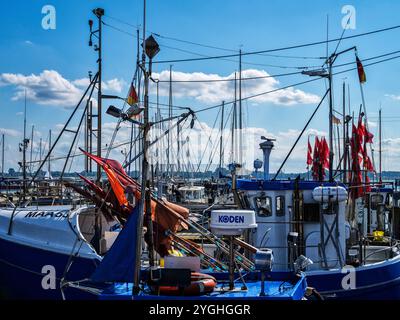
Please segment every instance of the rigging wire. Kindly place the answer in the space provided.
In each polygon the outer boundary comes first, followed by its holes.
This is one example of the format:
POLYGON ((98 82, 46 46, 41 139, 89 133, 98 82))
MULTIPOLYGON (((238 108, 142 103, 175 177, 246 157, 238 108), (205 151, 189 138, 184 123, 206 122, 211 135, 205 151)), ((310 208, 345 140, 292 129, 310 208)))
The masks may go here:
MULTIPOLYGON (((213 45, 206 44, 177 38, 176 37, 166 36, 154 31, 150 31, 151 34, 162 39, 170 40, 182 43, 198 46, 211 49, 219 50, 227 52, 233 52, 237 53, 237 50, 226 48, 220 47, 213 45)), ((306 59, 318 60, 325 59, 325 57, 300 56, 279 55, 275 54, 259 54, 264 56, 280 58, 299 59, 303 59, 308 60, 306 59)), ((104 16, 115 21, 137 29, 141 26, 138 25, 136 26, 132 24, 121 19, 117 18, 107 15, 104 16)))
MULTIPOLYGON (((258 76, 243 78, 241 79, 242 81, 255 80, 271 78, 275 78, 302 74, 303 73, 300 71, 285 73, 270 75, 262 76, 258 76)), ((232 82, 236 79, 228 77, 229 78, 217 79, 213 79, 197 80, 199 79, 191 80, 172 80, 172 82, 177 83, 196 83, 219 82, 232 82)), ((400 53, 400 50, 396 50, 391 52, 371 57, 363 59, 362 58, 362 62, 373 60, 380 58, 398 53, 400 53)), ((337 68, 357 63, 354 61, 351 62, 343 63, 341 64, 333 65, 332 68, 337 68)), ((158 82, 163 83, 168 83, 170 80, 161 80, 157 79, 158 82)))
MULTIPOLYGON (((317 66, 290 66, 278 65, 259 63, 244 61, 243 60, 241 64, 258 66, 271 67, 285 69, 295 69, 304 70, 319 67, 317 66)), ((201 57, 197 59, 207 59, 212 58, 211 56, 187 50, 180 48, 170 46, 163 44, 162 46, 169 49, 176 50, 181 52, 190 54, 195 55, 201 57)), ((110 24, 103 21, 102 20, 102 24, 115 30, 133 37, 136 38, 138 36, 130 32, 114 26, 110 24)), ((235 60, 225 58, 221 57, 221 60, 236 63, 238 62, 235 60)), ((152 62, 155 63, 159 63, 157 62, 152 62)))
MULTIPOLYGON (((354 35, 341 38, 337 38, 326 40, 307 43, 277 48, 257 51, 245 52, 241 53, 242 56, 255 55, 261 53, 265 53, 281 51, 289 50, 318 45, 323 44, 356 38, 388 31, 400 28, 400 24, 395 26, 389 27, 375 30, 367 32, 354 35)), ((226 58, 237 57, 241 55, 239 54, 231 54, 229 55, 223 55, 206 57, 198 58, 178 59, 170 60, 161 60, 151 62, 154 64, 185 62, 206 60, 226 58)))

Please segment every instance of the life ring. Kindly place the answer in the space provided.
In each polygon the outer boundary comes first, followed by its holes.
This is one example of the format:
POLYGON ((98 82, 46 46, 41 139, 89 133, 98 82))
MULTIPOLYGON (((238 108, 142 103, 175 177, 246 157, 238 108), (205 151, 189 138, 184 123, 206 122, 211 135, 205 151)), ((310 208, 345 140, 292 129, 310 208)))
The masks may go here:
POLYGON ((191 272, 191 284, 188 286, 182 289, 175 286, 163 286, 157 287, 157 290, 160 295, 181 295, 181 294, 189 296, 193 296, 205 294, 213 292, 214 288, 215 288, 217 283, 215 278, 209 275, 195 272, 191 272))

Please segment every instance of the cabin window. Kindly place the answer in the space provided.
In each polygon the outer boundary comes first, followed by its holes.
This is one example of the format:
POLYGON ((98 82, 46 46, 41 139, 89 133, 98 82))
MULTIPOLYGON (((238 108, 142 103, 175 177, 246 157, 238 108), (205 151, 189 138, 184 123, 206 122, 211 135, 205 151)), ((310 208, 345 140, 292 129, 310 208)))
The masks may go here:
POLYGON ((285 200, 284 196, 277 196, 276 199, 276 215, 279 216, 284 216, 285 214, 285 200))
POLYGON ((378 204, 382 204, 384 203, 384 199, 383 195, 379 194, 372 194, 371 196, 370 194, 370 199, 371 209, 373 210, 377 210, 378 204))
POLYGON ((255 200, 255 205, 257 212, 258 216, 264 217, 271 216, 272 216, 272 202, 271 197, 263 195, 262 196, 256 197, 255 200))
POLYGON ((309 222, 319 222, 320 220, 320 205, 317 203, 304 203, 304 221, 309 222))

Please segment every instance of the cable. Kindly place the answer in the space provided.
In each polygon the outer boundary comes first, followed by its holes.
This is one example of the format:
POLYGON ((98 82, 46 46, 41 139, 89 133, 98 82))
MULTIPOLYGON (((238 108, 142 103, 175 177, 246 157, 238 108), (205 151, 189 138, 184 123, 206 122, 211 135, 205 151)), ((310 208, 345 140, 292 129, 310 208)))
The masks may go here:
MULTIPOLYGON (((284 73, 271 75, 242 78, 241 80, 244 81, 264 79, 271 78, 275 78, 288 76, 302 74, 301 70, 296 72, 284 73)), ((194 80, 172 80, 173 83, 197 83, 218 82, 224 82, 235 81, 235 79, 233 78, 225 78, 223 79, 216 79, 194 80)), ((400 50, 396 50, 396 51, 368 58, 362 60, 362 62, 368 61, 395 54, 400 52, 400 50)), ((334 64, 333 68, 336 68, 349 65, 356 63, 357 62, 353 61, 351 62, 335 65, 334 64)), ((161 80, 157 79, 156 81, 162 83, 168 83, 171 81, 167 80, 161 80)))
MULTIPOLYGON (((151 34, 155 36, 160 38, 174 41, 197 46, 213 49, 229 52, 237 52, 237 50, 225 48, 207 44, 203 44, 198 42, 190 41, 169 36, 162 35, 158 32, 150 31, 151 34)), ((261 54, 259 55, 279 58, 302 59, 310 59, 317 60, 326 59, 325 57, 321 57, 299 56, 277 55, 267 54, 261 54)), ((141 27, 138 25, 136 26, 132 24, 121 19, 117 18, 107 15, 105 15, 106 17, 121 23, 137 29, 137 28, 141 27)))
MULTIPOLYGON (((244 56, 260 54, 261 53, 265 53, 281 51, 289 50, 306 47, 329 43, 332 42, 336 42, 342 40, 346 40, 365 36, 383 32, 392 30, 400 28, 400 25, 396 25, 391 27, 380 29, 341 38, 337 38, 328 40, 314 42, 296 45, 290 46, 271 49, 249 52, 245 52, 240 55, 244 56)), ((229 54, 231 55, 223 55, 207 57, 199 58, 180 59, 170 60, 165 60, 153 61, 153 65, 155 63, 161 64, 162 63, 170 63, 185 62, 196 61, 226 58, 237 57, 241 54, 229 54)))
MULTIPOLYGON (((243 60, 241 64, 258 66, 271 67, 285 69, 297 69, 304 70, 319 67, 317 66, 290 66, 276 65, 259 63, 244 61, 243 60)), ((179 48, 166 45, 163 45, 163 47, 174 50, 194 55, 201 57, 200 59, 205 58, 203 59, 213 58, 208 55, 202 54, 195 52, 179 48)), ((111 28, 115 30, 136 38, 138 36, 128 31, 121 29, 103 21, 102 20, 103 25, 104 25, 111 28)), ((225 60, 225 61, 237 63, 237 61, 236 60, 228 59, 221 57, 221 60, 225 60)), ((140 40, 143 41, 142 37, 140 40)))
MULTIPOLYGON (((242 101, 248 100, 256 97, 283 90, 292 87, 298 86, 316 81, 323 79, 324 78, 316 78, 314 79, 313 79, 289 85, 269 91, 264 92, 260 93, 250 96, 242 98, 242 101)), ((393 57, 382 60, 367 64, 364 64, 364 67, 366 67, 374 65, 392 60, 399 58, 400 58, 400 56, 397 56, 393 57)), ((208 107, 194 111, 194 113, 198 113, 221 107, 222 104, 212 106, 208 107)), ((356 68, 351 68, 339 72, 333 73, 333 75, 337 75, 358 69, 356 68)), ((228 105, 234 103, 234 101, 228 101, 230 102, 225 102, 225 105, 228 105)), ((343 65, 353 64, 354 62, 345 64, 343 65)), ((369 58, 369 60, 373 59, 374 58, 369 58)), ((162 105, 167 105, 165 104, 159 104, 162 105)), ((180 106, 182 108, 186 108, 181 106, 180 106)), ((340 66, 344 66, 342 65, 337 65, 340 66)), ((384 56, 386 55, 381 55, 384 56)))

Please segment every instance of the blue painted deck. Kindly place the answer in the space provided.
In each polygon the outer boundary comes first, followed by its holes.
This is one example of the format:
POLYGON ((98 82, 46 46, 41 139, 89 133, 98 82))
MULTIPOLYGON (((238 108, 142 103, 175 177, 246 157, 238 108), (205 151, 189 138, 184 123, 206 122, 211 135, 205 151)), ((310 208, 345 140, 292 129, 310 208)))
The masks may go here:
MULTIPOLYGON (((206 295, 196 296, 169 296, 161 295, 159 296, 150 294, 150 292, 144 292, 139 295, 134 297, 134 300, 202 300, 206 301, 225 300, 277 300, 301 300, 304 295, 307 284, 304 277, 295 282, 295 283, 287 281, 265 281, 265 296, 260 296, 261 281, 246 282, 247 290, 230 292, 228 291, 221 292, 220 290, 228 290, 228 284, 226 283, 218 284, 216 290, 212 293, 206 295)), ((98 295, 100 300, 132 300, 132 283, 117 283, 104 290, 102 294, 98 295)), ((241 283, 238 283, 236 287, 240 288, 241 283)))
MULTIPOLYGON (((244 277, 248 290, 231 292, 227 291, 229 274, 225 272, 219 272, 213 273, 207 272, 215 278, 218 284, 216 289, 213 293, 201 296, 159 296, 151 295, 149 290, 135 297, 136 300, 227 300, 299 300, 303 298, 307 284, 305 275, 298 276, 290 272, 273 272, 269 274, 265 284, 265 297, 260 297, 261 282, 260 279, 260 273, 256 272, 247 273, 244 277)), ((102 300, 119 300, 132 299, 132 283, 116 283, 104 289, 99 297, 102 300)), ((235 282, 237 288, 240 288, 242 284, 239 280, 235 282)), ((239 274, 235 273, 235 279, 238 279, 239 274)), ((147 276, 143 272, 142 277, 147 276)))

